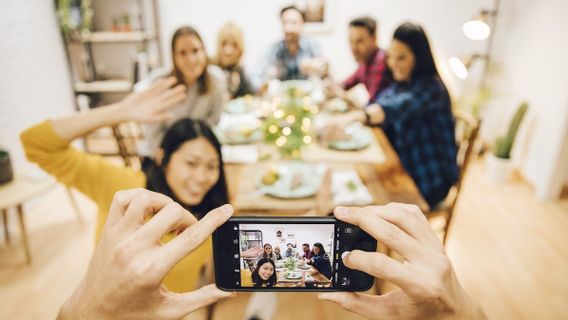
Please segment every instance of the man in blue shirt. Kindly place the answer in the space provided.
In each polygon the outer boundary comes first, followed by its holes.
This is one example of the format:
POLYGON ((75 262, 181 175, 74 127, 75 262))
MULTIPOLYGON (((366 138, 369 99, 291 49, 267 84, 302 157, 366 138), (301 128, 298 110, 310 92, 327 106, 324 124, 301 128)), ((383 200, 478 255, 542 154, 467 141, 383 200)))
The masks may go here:
POLYGON ((310 39, 302 35, 304 20, 304 14, 301 10, 294 6, 287 6, 281 10, 280 16, 284 33, 284 39, 272 45, 260 65, 255 76, 252 79, 254 85, 257 90, 261 89, 269 81, 273 79, 286 80, 305 79, 311 74, 320 74, 324 72, 326 67, 325 61, 322 57, 322 52, 320 46, 310 39))

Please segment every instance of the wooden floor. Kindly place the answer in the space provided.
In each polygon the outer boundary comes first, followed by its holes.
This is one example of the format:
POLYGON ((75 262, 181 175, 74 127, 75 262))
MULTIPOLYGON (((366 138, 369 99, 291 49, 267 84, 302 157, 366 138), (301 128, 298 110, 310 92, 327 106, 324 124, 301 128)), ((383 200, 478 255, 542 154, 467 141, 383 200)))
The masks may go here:
MULTIPOLYGON (((482 160, 473 164, 465 182, 461 199, 458 203, 454 227, 448 242, 448 250, 463 286, 480 301, 492 319, 568 319, 568 200, 542 203, 535 200, 530 187, 520 181, 498 186, 490 184, 486 179, 482 160)), ((19 241, 15 213, 11 214, 12 245, 7 245, 5 241, 0 241, 0 319, 53 319, 61 302, 69 295, 84 273, 93 250, 93 237, 95 218, 95 206, 80 194, 77 198, 87 222, 83 225, 78 222, 63 188, 57 188, 40 200, 27 206, 26 217, 31 236, 33 264, 27 267, 24 263, 24 254, 19 241)), ((279 294, 275 319, 359 319, 328 303, 320 302, 312 294, 279 294)), ((242 319, 249 296, 245 294, 219 303, 215 306, 214 319, 242 319)))

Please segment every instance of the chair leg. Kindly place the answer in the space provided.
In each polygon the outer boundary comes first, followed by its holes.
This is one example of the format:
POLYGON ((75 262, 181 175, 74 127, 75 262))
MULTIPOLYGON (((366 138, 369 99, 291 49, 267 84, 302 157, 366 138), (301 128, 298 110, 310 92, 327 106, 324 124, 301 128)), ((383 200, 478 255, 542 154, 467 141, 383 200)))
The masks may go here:
POLYGON ((73 208, 78 219, 81 225, 85 225, 85 221, 80 209, 77 203, 75 198, 72 193, 71 188, 67 187, 66 186, 66 191, 68 195, 73 208))
POLYGON ((8 209, 4 208, 2 211, 4 227, 4 232, 6 241, 9 245, 11 243, 10 238, 10 236, 8 226, 8 209))
POLYGON ((26 263, 30 265, 32 261, 31 256, 29 245, 28 236, 25 224, 23 206, 22 204, 18 204, 17 208, 22 238, 26 255, 26 263))

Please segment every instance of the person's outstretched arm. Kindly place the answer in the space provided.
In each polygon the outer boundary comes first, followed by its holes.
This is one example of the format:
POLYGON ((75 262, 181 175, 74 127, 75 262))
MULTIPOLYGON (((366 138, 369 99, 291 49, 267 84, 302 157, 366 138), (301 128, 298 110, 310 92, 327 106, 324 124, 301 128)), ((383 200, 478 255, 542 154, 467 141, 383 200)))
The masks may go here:
POLYGON ((350 292, 328 293, 321 294, 320 298, 334 302, 346 309, 372 319, 488 319, 478 302, 466 293, 458 280, 443 246, 433 231, 424 215, 416 205, 390 204, 386 206, 374 206, 358 208, 337 207, 334 212, 336 218, 360 227, 376 239, 401 256, 405 260, 404 264, 378 252, 365 252, 356 250, 342 255, 343 262, 349 268, 362 271, 395 284, 399 289, 379 296, 350 292))
POLYGON ((161 194, 141 189, 131 189, 116 193, 100 242, 96 249, 85 276, 70 298, 64 303, 59 312, 58 319, 62 320, 71 319, 180 319, 198 309, 213 303, 222 298, 233 296, 234 293, 221 291, 213 284, 192 292, 182 293, 175 293, 168 291, 161 281, 175 264, 195 249, 209 237, 215 229, 225 222, 233 213, 232 207, 227 205, 214 209, 198 222, 191 214, 169 198, 161 194), (166 244, 161 245, 160 240, 165 234, 176 230, 180 233, 166 244))
POLYGON ((170 115, 166 110, 184 100, 186 95, 184 86, 181 85, 171 88, 176 82, 174 76, 166 79, 161 79, 157 81, 145 91, 130 94, 125 99, 113 104, 97 108, 85 113, 79 113, 52 121, 53 128, 58 135, 65 140, 70 141, 83 136, 101 127, 115 125, 125 121, 154 122, 160 122, 169 119, 170 115))

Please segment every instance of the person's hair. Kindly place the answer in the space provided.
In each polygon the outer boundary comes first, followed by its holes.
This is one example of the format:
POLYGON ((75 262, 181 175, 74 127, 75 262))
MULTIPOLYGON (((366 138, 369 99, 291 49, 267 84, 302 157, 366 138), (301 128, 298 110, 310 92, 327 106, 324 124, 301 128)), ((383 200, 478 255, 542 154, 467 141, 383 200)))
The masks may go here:
MULTIPOLYGON (((195 36, 201 43, 205 56, 206 53, 205 45, 201 37, 197 31, 193 27, 189 26, 182 26, 175 31, 172 37, 171 44, 171 49, 173 68, 171 74, 177 78, 178 82, 185 84, 183 75, 181 71, 175 62, 175 52, 177 40, 181 37, 187 35, 191 36, 195 36)), ((207 70, 208 66, 208 62, 206 60, 206 64, 203 72, 197 80, 199 94, 207 94, 213 85, 212 80, 209 75, 207 70)))
POLYGON ((258 262, 255 269, 251 275, 252 279, 253 284, 254 282, 254 287, 262 287, 263 284, 266 284, 267 287, 271 287, 275 286, 277 281, 276 270, 275 262, 271 259, 267 258, 263 258, 258 261, 258 262), (259 270, 261 266, 265 264, 266 263, 270 263, 272 266, 274 271, 272 275, 266 280, 262 279, 259 274, 259 270))
MULTIPOLYGON (((326 252, 322 244, 318 242, 317 242, 315 243, 314 243, 313 247, 317 247, 319 250, 319 254, 317 254, 319 256, 323 256, 327 253, 326 252)), ((314 249, 314 256, 315 254, 316 256, 315 250, 314 249)))
POLYGON ((213 60, 213 64, 214 63, 221 66, 220 53, 222 49, 222 44, 225 39, 229 38, 233 38, 240 53, 239 62, 244 50, 244 38, 242 30, 238 25, 232 22, 228 22, 222 26, 218 33, 217 42, 217 48, 216 55, 213 60))
POLYGON ((154 161, 150 165, 143 169, 147 179, 147 189, 158 192, 170 197, 183 206, 199 219, 208 212, 224 204, 228 203, 228 194, 221 151, 221 146, 213 132, 206 123, 202 120, 183 118, 174 123, 167 131, 162 141, 160 146, 163 151, 163 156, 160 166, 154 161), (173 154, 186 142, 200 137, 205 138, 214 148, 219 158, 219 176, 218 180, 206 194, 200 204, 193 206, 187 205, 177 199, 167 183, 164 170, 169 163, 173 154))
MULTIPOLYGON (((415 64, 412 72, 411 77, 414 80, 421 77, 428 76, 439 76, 439 74, 434 61, 428 38, 423 28, 419 25, 407 22, 399 26, 394 32, 393 39, 402 42, 407 45, 415 56, 415 64)), ((392 79, 392 73, 390 75, 392 79)))
POLYGON ((305 22, 306 16, 305 18, 305 13, 304 11, 299 9, 297 6, 293 5, 290 5, 286 6, 280 10, 280 14, 279 15, 281 19, 286 11, 290 10, 294 10, 298 12, 301 16, 303 21, 305 22))
POLYGON ((293 247, 293 244, 291 243, 287 243, 287 247, 289 245, 293 247))
POLYGON ((307 243, 303 243, 302 246, 307 246, 309 249, 310 245, 307 243))
POLYGON ((363 16, 365 17, 359 17, 352 20, 349 24, 350 27, 358 27, 367 29, 367 30, 370 36, 375 36, 377 32, 377 23, 375 19, 371 17, 367 16, 363 16))

